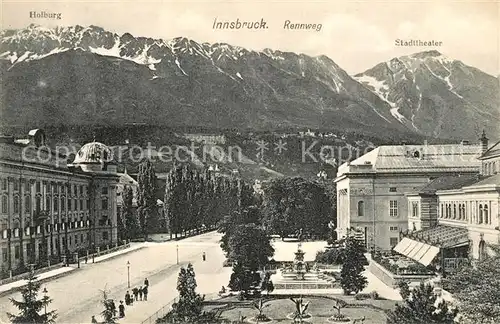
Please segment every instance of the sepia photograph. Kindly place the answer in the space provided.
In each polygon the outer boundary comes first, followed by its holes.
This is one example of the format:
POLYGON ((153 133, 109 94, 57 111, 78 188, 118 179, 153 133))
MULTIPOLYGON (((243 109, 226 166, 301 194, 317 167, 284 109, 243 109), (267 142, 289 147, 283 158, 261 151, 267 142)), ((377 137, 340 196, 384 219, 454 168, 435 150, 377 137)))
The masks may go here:
POLYGON ((499 0, 269 0, 0 0, 0 323, 211 324, 496 324, 500 323, 500 4, 499 0))

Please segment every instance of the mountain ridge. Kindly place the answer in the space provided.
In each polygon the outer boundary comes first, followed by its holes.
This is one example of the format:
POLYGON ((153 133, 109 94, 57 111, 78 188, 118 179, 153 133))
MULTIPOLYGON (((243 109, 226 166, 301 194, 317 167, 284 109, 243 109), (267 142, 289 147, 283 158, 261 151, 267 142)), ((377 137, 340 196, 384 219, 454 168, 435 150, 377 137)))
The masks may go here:
MULTIPOLYGON (((327 125, 365 128, 376 127, 392 132, 425 134, 428 130, 421 122, 421 117, 411 119, 412 110, 403 105, 396 106, 391 100, 395 95, 391 92, 386 98, 367 82, 360 82, 359 78, 372 76, 375 67, 352 77, 331 59, 324 55, 312 56, 268 49, 258 52, 225 43, 202 43, 183 37, 166 40, 134 36, 128 33, 120 35, 96 26, 77 26, 49 28, 31 25, 21 30, 5 30, 0 32, 0 59, 3 86, 10 90, 2 99, 2 115, 26 122, 39 115, 42 122, 51 122, 51 118, 43 118, 47 114, 59 122, 121 123, 132 122, 203 125, 222 127, 238 124, 252 128, 281 127, 323 127, 327 125), (74 77, 64 73, 59 67, 61 62, 67 64, 74 77), (29 70, 34 75, 23 79, 29 70), (100 89, 96 90, 92 82, 98 84, 100 89), (137 113, 140 106, 144 113, 137 113)), ((446 129, 438 133, 433 125, 433 136, 463 137, 464 133, 446 129)), ((477 129, 464 132, 470 138, 476 136, 477 129)), ((477 109, 487 109, 477 103, 477 109)), ((432 56, 437 53, 428 53, 423 56, 432 56)), ((399 88, 399 96, 405 96, 399 88)), ((7 118, 6 122, 13 122, 12 118, 7 118)))

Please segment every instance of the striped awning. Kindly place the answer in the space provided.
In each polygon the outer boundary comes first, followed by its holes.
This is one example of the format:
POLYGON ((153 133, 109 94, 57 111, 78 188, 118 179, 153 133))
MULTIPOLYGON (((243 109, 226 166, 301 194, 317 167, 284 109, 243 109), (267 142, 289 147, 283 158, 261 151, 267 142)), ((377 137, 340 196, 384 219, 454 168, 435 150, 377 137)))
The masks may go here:
POLYGON ((440 248, 421 242, 405 237, 392 249, 396 252, 406 256, 420 263, 425 266, 428 266, 434 259, 438 255, 440 248))

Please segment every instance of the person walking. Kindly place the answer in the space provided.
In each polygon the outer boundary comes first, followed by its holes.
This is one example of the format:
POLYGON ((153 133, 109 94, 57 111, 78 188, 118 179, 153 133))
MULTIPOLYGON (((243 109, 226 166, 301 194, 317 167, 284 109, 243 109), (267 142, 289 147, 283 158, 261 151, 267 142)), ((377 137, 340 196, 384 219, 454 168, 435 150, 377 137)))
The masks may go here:
POLYGON ((86 265, 88 261, 88 257, 86 255, 84 259, 85 263, 86 265))
POLYGON ((136 287, 134 287, 132 291, 136 302, 137 300, 138 302, 138 288, 136 287))
POLYGON ((144 283, 144 284, 147 288, 149 285, 149 283, 148 278, 145 278, 144 283))
POLYGON ((144 297, 144 301, 147 301, 148 291, 148 286, 146 286, 142 289, 144 297))
POLYGON ((119 310, 119 317, 121 318, 125 317, 125 306, 123 305, 123 301, 120 301, 119 310))
POLYGON ((202 260, 205 261, 206 261, 206 254, 204 251, 202 255, 202 260))
POLYGON ((125 296, 125 303, 127 306, 131 304, 131 302, 130 297, 131 297, 129 292, 127 289, 125 296))
POLYGON ((143 297, 143 290, 142 286, 140 286, 138 292, 139 296, 139 300, 142 301, 143 297))
POLYGON ((94 315, 92 315, 91 319, 91 323, 93 324, 97 324, 98 323, 94 315))
POLYGON ((116 316, 117 310, 116 308, 116 305, 114 300, 111 300, 111 311, 113 312, 113 316, 117 317, 116 316))

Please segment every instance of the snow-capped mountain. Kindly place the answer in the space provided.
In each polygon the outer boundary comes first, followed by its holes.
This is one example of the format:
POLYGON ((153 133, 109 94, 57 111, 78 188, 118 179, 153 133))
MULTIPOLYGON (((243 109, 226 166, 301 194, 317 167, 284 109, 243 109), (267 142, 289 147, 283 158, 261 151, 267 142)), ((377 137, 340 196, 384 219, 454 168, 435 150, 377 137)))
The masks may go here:
MULTIPOLYGON (((434 122, 438 107, 429 107, 428 101, 435 102, 432 92, 440 75, 443 91, 447 85, 447 75, 435 65, 432 53, 421 53, 410 59, 406 69, 403 59, 392 60, 381 72, 379 66, 353 78, 326 56, 311 57, 306 55, 268 49, 258 52, 223 43, 207 44, 181 37, 165 40, 133 36, 127 33, 119 35, 95 26, 84 27, 78 26, 50 28, 31 25, 25 29, 0 31, 0 71, 2 78, 2 122, 6 124, 108 124, 147 123, 159 125, 180 125, 253 128, 300 127, 351 129, 369 129, 383 132, 406 133, 425 133, 429 131, 428 120, 434 122), (409 92, 411 103, 402 104, 409 87, 400 80, 400 75, 406 75, 422 92, 409 92), (417 62, 424 62, 432 71, 429 78, 418 72, 399 72, 412 67, 415 71, 423 69, 417 62), (415 100, 414 95, 422 100, 422 104, 415 100)), ((444 137, 476 137, 475 128, 462 122, 451 125, 443 118, 440 128, 432 127, 433 135, 444 137)), ((474 85, 467 73, 454 71, 449 78, 452 85, 447 96, 440 96, 445 111, 450 105, 455 107, 454 92, 466 98, 465 90, 456 87, 456 83, 474 85)), ((490 111, 489 103, 481 103, 481 96, 474 101, 467 97, 477 110, 490 111)), ((498 90, 498 83, 490 91, 498 90)))
POLYGON ((460 61, 451 59, 436 51, 428 51, 396 58, 379 64, 363 73, 356 75, 354 78, 365 85, 391 106, 390 113, 408 127, 437 137, 442 136, 458 138, 464 136, 470 138, 478 134, 484 127, 497 135, 500 129, 499 84, 498 79, 475 68, 466 65, 460 61))

